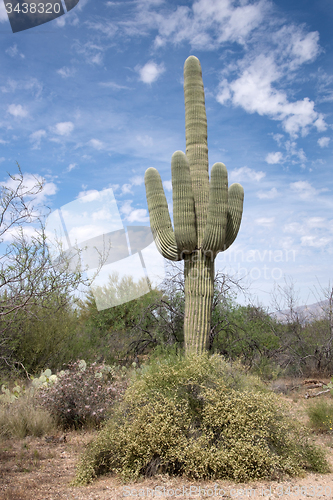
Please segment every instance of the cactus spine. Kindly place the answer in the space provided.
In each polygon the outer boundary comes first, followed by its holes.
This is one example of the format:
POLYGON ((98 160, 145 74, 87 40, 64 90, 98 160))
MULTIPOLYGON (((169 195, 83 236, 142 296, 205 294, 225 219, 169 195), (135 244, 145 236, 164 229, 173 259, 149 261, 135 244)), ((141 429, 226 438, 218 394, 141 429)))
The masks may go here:
POLYGON ((167 259, 177 261, 184 259, 185 291, 185 307, 184 330, 185 350, 187 354, 194 352, 201 353, 209 347, 209 338, 213 297, 214 265, 215 258, 218 252, 226 250, 236 238, 242 218, 244 192, 242 186, 237 183, 228 188, 227 170, 224 164, 216 163, 212 166, 210 183, 208 169, 207 124, 203 82, 200 62, 196 57, 191 56, 185 61, 184 70, 185 117, 186 139, 186 154, 180 151, 174 152, 171 162, 173 197, 174 226, 173 230, 164 191, 159 173, 155 168, 148 168, 145 174, 146 193, 151 227, 158 250, 167 259))

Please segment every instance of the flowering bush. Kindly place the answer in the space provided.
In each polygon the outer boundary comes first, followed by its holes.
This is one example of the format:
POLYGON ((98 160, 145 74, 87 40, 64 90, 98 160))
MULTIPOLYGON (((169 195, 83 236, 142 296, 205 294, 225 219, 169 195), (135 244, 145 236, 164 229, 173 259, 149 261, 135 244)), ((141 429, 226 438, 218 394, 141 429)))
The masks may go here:
POLYGON ((64 429, 71 428, 80 428, 86 425, 98 426, 107 416, 108 411, 115 401, 120 398, 126 387, 125 371, 120 372, 115 368, 104 364, 100 365, 94 363, 88 366, 84 360, 70 364, 68 369, 58 374, 56 383, 51 386, 41 387, 36 395, 39 404, 43 407, 50 411, 57 421, 64 429))
POLYGON ((111 472, 120 473, 123 480, 133 481, 143 476, 151 477, 157 474, 184 476, 197 480, 213 480, 224 479, 242 482, 263 478, 277 480, 285 475, 296 476, 307 470, 323 473, 329 472, 329 465, 325 457, 325 451, 312 445, 306 428, 296 421, 290 412, 291 406, 269 391, 256 377, 250 376, 237 364, 230 364, 218 355, 209 356, 206 352, 201 355, 160 358, 137 371, 120 404, 114 407, 112 416, 86 449, 78 465, 76 478, 73 484, 87 484, 99 475, 111 472))

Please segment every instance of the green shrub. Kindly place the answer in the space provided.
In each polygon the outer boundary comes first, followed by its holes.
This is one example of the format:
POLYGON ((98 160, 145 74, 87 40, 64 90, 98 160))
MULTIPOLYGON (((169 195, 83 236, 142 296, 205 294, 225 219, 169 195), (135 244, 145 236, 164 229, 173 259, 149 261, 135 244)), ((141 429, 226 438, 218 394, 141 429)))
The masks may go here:
MULTIPOLYGON (((78 334, 78 313, 72 309, 72 301, 69 296, 65 306, 58 306, 65 301, 55 294, 54 296, 42 301, 38 301, 21 310, 15 311, 4 318, 2 327, 7 327, 4 343, 4 348, 10 361, 11 371, 23 373, 22 364, 28 373, 35 374, 47 367, 54 371, 64 363, 68 363, 79 356, 76 345, 78 334)), ((0 368, 6 373, 8 369, 7 364, 0 360, 0 368)))
POLYGON ((307 412, 310 422, 310 426, 314 429, 320 432, 325 432, 332 433, 333 423, 333 404, 331 401, 323 400, 319 400, 314 403, 308 407, 307 412))
POLYGON ((231 479, 237 481, 264 478, 279 478, 282 474, 297 475, 305 469, 324 472, 329 470, 323 452, 308 443, 305 429, 295 423, 288 415, 288 408, 255 377, 246 375, 236 364, 228 364, 218 355, 189 356, 185 358, 170 356, 163 360, 154 360, 150 366, 145 366, 135 374, 122 402, 114 409, 112 418, 104 425, 96 440, 89 445, 79 464, 75 484, 87 483, 97 476, 107 472, 120 473, 125 480, 162 473, 181 475, 196 479, 231 479))
POLYGON ((254 362, 251 368, 251 373, 259 376, 263 380, 267 381, 272 380, 276 380, 278 377, 283 375, 283 371, 279 365, 272 360, 263 356, 259 358, 258 362, 254 362))

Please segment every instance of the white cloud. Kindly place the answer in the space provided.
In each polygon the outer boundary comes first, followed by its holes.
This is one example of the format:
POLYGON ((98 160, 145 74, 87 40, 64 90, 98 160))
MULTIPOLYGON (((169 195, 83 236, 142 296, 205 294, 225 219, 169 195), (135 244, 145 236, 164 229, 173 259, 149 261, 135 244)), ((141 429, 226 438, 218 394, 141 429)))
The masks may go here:
POLYGON ((8 22, 8 14, 7 14, 5 6, 3 2, 0 2, 0 22, 8 22))
POLYGON ((127 184, 123 184, 121 188, 122 192, 122 194, 133 194, 132 189, 131 191, 132 185, 132 184, 125 183, 127 184))
POLYGON ((124 90, 122 89, 129 90, 134 90, 130 87, 118 84, 114 82, 100 82, 99 85, 104 87, 111 88, 115 90, 124 90))
POLYGON ((327 226, 327 220, 321 217, 310 217, 307 221, 307 226, 312 229, 315 228, 324 228, 324 230, 327 226))
MULTIPOLYGON (((14 80, 8 76, 6 84, 0 87, 1 91, 4 93, 14 93, 18 90, 26 90, 30 92, 34 97, 38 98, 42 95, 43 85, 35 78, 27 78, 20 81, 14 80)), ((15 105, 13 105, 13 110, 15 109, 15 105)))
POLYGON ((144 32, 149 28, 158 30, 154 44, 155 48, 165 46, 167 42, 178 46, 181 42, 188 42, 193 48, 210 50, 218 47, 226 41, 237 42, 243 44, 249 36, 263 21, 265 12, 270 8, 269 3, 264 0, 250 3, 246 0, 242 1, 240 5, 236 5, 232 0, 198 0, 193 2, 192 8, 187 6, 179 6, 174 10, 160 12, 149 10, 150 2, 141 2, 141 10, 135 21, 124 23, 125 32, 130 35, 139 31, 144 32))
POLYGON ((131 223, 134 222, 149 222, 149 217, 147 214, 147 210, 145 209, 135 209, 126 217, 127 221, 131 223))
POLYGON ((67 172, 69 172, 73 170, 77 165, 76 163, 73 163, 69 165, 67 169, 67 172))
POLYGON ((136 136, 137 141, 145 147, 152 147, 154 142, 152 137, 151 137, 147 135, 143 136, 140 135, 136 136))
POLYGON ((142 176, 136 176, 132 178, 131 177, 130 181, 132 184, 133 185, 138 186, 142 185, 144 181, 144 177, 142 176))
MULTIPOLYGON (((291 137, 306 136, 314 126, 319 132, 327 129, 324 116, 315 109, 315 103, 307 97, 294 101, 279 83, 293 79, 292 73, 301 65, 314 61, 321 51, 318 31, 307 32, 305 28, 277 18, 273 3, 268 0, 197 0, 176 6, 171 2, 142 0, 135 3, 134 15, 118 22, 101 21, 90 26, 106 36, 112 36, 116 26, 118 35, 129 37, 147 36, 151 33, 156 32, 154 45, 155 49, 171 44, 178 46, 189 43, 192 48, 203 50, 215 50, 229 42, 241 44, 243 48, 243 60, 239 57, 228 65, 228 51, 226 50, 217 100, 223 105, 229 101, 234 105, 242 107, 247 113, 255 113, 281 122, 284 129, 291 137), (225 78, 232 74, 232 78, 225 78)), ((144 67, 136 66, 142 82, 149 84, 155 81, 164 69, 163 65, 157 66, 155 62, 150 61, 144 67)), ((92 47, 84 46, 81 50, 90 51, 92 47)))
POLYGON ((290 25, 285 25, 275 33, 273 31, 272 38, 275 43, 279 48, 281 56, 285 59, 285 64, 288 66, 289 70, 293 70, 302 64, 313 61, 317 57, 321 50, 319 44, 319 34, 317 31, 313 32, 305 33, 303 29, 292 24, 290 25))
POLYGON ((326 147, 329 145, 330 139, 329 137, 322 137, 317 141, 318 143, 321 148, 326 147))
MULTIPOLYGON (((296 156, 303 164, 306 160, 306 156, 304 151, 302 148, 298 149, 297 150, 297 146, 296 142, 292 141, 286 141, 285 146, 286 149, 288 153, 288 158, 291 157, 296 156)), ((293 162, 294 164, 294 159, 293 162)))
POLYGON ((83 201, 86 202, 95 201, 95 200, 100 198, 100 192, 96 190, 85 190, 78 193, 77 199, 79 199, 85 197, 87 198, 83 201))
POLYGON ((273 217, 268 218, 266 217, 261 217, 263 218, 258 218, 254 221, 256 225, 262 226, 266 228, 272 228, 274 225, 275 218, 273 217))
POLYGON ((256 171, 250 168, 245 166, 238 169, 232 170, 229 175, 230 180, 235 181, 240 181, 245 179, 248 178, 253 181, 259 182, 259 181, 266 176, 265 172, 260 171, 256 171))
POLYGON ((309 218, 305 217, 302 222, 298 222, 294 221, 284 225, 283 230, 284 233, 291 233, 294 237, 299 235, 300 239, 300 246, 305 247, 321 248, 325 247, 333 241, 333 237, 327 236, 327 228, 329 227, 330 221, 322 217, 311 217, 309 218))
POLYGON ((56 22, 57 26, 62 27, 64 27, 66 24, 66 20, 65 16, 61 16, 56 19, 56 22))
POLYGON ((270 152, 272 153, 268 153, 265 159, 265 161, 269 164, 276 164, 280 163, 283 158, 283 156, 281 152, 270 152))
POLYGON ((120 209, 120 212, 126 215, 127 215, 131 212, 132 208, 131 206, 132 200, 127 200, 123 202, 120 209))
POLYGON ((150 84, 157 80, 161 74, 165 71, 165 68, 163 63, 159 65, 151 61, 151 62, 146 63, 143 67, 137 66, 135 67, 136 71, 138 71, 140 78, 141 81, 145 83, 150 84))
POLYGON ((283 228, 283 232, 295 234, 304 234, 304 227, 298 222, 290 222, 292 223, 285 224, 283 228))
POLYGON ((125 216, 126 221, 130 223, 137 222, 149 222, 149 217, 146 209, 133 209, 131 205, 132 201, 133 200, 126 200, 122 205, 120 209, 120 212, 124 214, 126 217, 125 216))
POLYGON ((168 181, 163 181, 163 183, 162 183, 164 187, 164 189, 168 191, 172 191, 172 181, 170 180, 166 180, 168 181))
POLYGON ((65 66, 64 67, 57 70, 57 73, 61 75, 63 78, 67 78, 71 77, 75 75, 76 71, 74 68, 69 68, 65 66))
POLYGON ((273 139, 277 142, 278 146, 281 146, 283 137, 285 137, 281 134, 277 133, 278 134, 272 134, 273 139))
MULTIPOLYGON (((9 227, 6 231, 2 236, 2 239, 4 242, 9 244, 14 242, 18 238, 21 236, 20 231, 18 225, 13 227, 9 227)), ((23 236, 28 243, 31 244, 34 238, 38 238, 40 236, 35 228, 30 225, 21 226, 23 236)), ((30 214, 34 217, 38 217, 37 216, 42 214, 40 214, 36 211, 30 214)))
POLYGON ((216 22, 220 24, 221 31, 218 36, 217 41, 220 43, 227 41, 234 41, 243 43, 250 33, 262 22, 265 5, 263 1, 251 4, 245 1, 242 6, 234 6, 231 1, 199 0, 193 4, 193 10, 196 22, 200 25, 201 24, 207 28, 207 24, 211 25, 216 22))
MULTIPOLYGON (((105 234, 106 228, 101 224, 99 225, 95 223, 93 224, 88 224, 74 227, 69 230, 68 235, 71 242, 80 242, 85 241, 98 236, 105 234)), ((87 214, 87 218, 88 218, 90 214, 87 214)), ((65 216, 64 212, 62 216, 65 216)))
POLYGON ((96 54, 91 56, 89 62, 93 64, 101 65, 103 61, 103 54, 100 52, 96 54))
POLYGON ((291 42, 291 50, 297 61, 300 64, 314 60, 317 56, 320 50, 319 47, 319 32, 311 32, 305 35, 299 30, 299 31, 293 34, 291 42))
POLYGON ((89 28, 97 31, 101 33, 107 37, 108 38, 113 38, 117 32, 118 28, 115 23, 114 23, 110 21, 105 21, 107 22, 88 22, 86 23, 89 28))
MULTIPOLYGON (((34 199, 34 204, 36 203, 38 205, 44 203, 46 197, 56 194, 57 190, 57 186, 52 182, 46 182, 40 175, 36 174, 23 173, 23 182, 19 191, 18 189, 18 194, 24 195, 27 200, 34 199), (38 183, 42 183, 44 181, 44 185, 42 189, 39 193, 35 194, 25 195, 24 193, 30 192, 31 193, 36 193, 38 189, 38 183)), ((18 187, 18 182, 11 178, 4 182, 0 182, 0 185, 6 187, 15 191, 18 187)))
MULTIPOLYGON (((78 54, 82 54, 85 58, 88 64, 94 64, 101 65, 103 61, 103 54, 106 48, 101 45, 98 45, 90 41, 89 41, 84 44, 82 44, 77 41, 72 45, 76 50, 78 54)), ((62 18, 68 16, 62 16, 62 18)))
POLYGON ((91 139, 89 142, 90 145, 95 149, 99 150, 103 149, 104 145, 100 140, 96 139, 91 139))
POLYGON ((90 0, 80 0, 80 2, 77 6, 76 8, 80 11, 82 10, 89 1, 90 0))
MULTIPOLYGON (((120 194, 133 194, 132 187, 135 186, 140 186, 142 185, 144 181, 144 177, 142 176, 136 176, 131 178, 129 183, 126 183, 121 186, 121 189, 122 193, 120 194)), ((116 186, 119 187, 119 185, 116 186)))
POLYGON ((324 247, 332 241, 332 239, 331 238, 323 237, 319 238, 316 236, 303 236, 301 239, 301 245, 311 247, 320 248, 324 247))
POLYGON ((268 191, 264 192, 265 191, 258 191, 257 193, 257 197, 260 199, 273 199, 277 197, 278 196, 278 192, 276 188, 274 187, 268 191))
POLYGON ((30 140, 33 144, 33 148, 31 149, 40 149, 41 139, 46 136, 46 131, 42 129, 36 131, 29 136, 30 140))
POLYGON ((219 92, 217 96, 217 101, 223 104, 230 99, 233 105, 241 107, 249 113, 257 113, 262 116, 268 116, 273 119, 281 121, 284 128, 291 136, 296 137, 300 131, 303 137, 308 133, 310 126, 315 126, 319 131, 326 130, 326 125, 322 115, 314 110, 314 102, 306 97, 302 100, 293 102, 289 102, 285 92, 277 90, 273 87, 273 83, 279 80, 283 75, 283 73, 274 60, 273 56, 268 56, 261 54, 248 64, 243 70, 241 76, 230 83, 225 79, 221 83, 219 92))
MULTIPOLYGON (((18 54, 22 59, 25 58, 24 54, 20 53, 19 54, 18 48, 16 44, 14 44, 14 45, 8 48, 5 52, 11 57, 16 57, 18 54)), ((0 21, 1 23, 1 18, 0 21)))
POLYGON ((321 192, 326 191, 326 188, 321 189, 319 190, 315 188, 307 181, 298 181, 290 184, 290 188, 297 194, 298 194, 300 198, 306 200, 314 198, 317 195, 321 192))
POLYGON ((91 217, 93 221, 104 220, 108 220, 112 219, 112 214, 109 209, 102 208, 102 209, 92 213, 91 216, 91 217))
POLYGON ((8 106, 8 112, 12 115, 16 117, 23 117, 27 116, 28 113, 27 110, 22 107, 22 105, 18 105, 12 104, 8 106))
POLYGON ((72 132, 74 128, 74 124, 71 122, 60 122, 56 124, 54 128, 54 131, 56 134, 64 136, 64 135, 68 135, 72 132))

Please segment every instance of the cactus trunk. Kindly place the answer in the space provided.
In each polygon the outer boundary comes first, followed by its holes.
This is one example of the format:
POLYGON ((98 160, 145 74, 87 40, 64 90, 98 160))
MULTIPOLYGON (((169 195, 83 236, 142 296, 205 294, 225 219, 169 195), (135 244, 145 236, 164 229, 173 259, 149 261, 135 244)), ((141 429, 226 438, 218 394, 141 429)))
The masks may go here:
POLYGON ((158 250, 165 258, 176 261, 184 259, 185 287, 185 309, 184 330, 185 350, 187 354, 194 352, 200 353, 208 348, 209 340, 214 289, 214 261, 218 252, 226 250, 233 242, 239 230, 242 216, 244 192, 240 184, 233 184, 228 190, 228 179, 226 167, 221 163, 215 163, 211 170, 211 179, 209 183, 208 164, 207 127, 204 93, 200 62, 196 57, 191 56, 185 61, 184 74, 186 144, 186 154, 180 151, 175 152, 171 160, 174 217, 174 230, 172 226, 167 203, 160 176, 156 169, 152 168, 147 169, 145 176, 146 191, 151 227, 158 250))
POLYGON ((209 340, 214 289, 213 285, 214 279, 214 260, 199 250, 189 255, 185 256, 184 263, 185 285, 185 305, 184 328, 184 340, 186 353, 189 354, 194 352, 201 353, 208 349, 209 345, 209 340))

